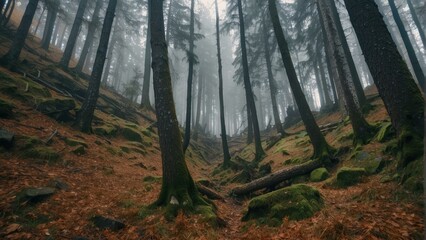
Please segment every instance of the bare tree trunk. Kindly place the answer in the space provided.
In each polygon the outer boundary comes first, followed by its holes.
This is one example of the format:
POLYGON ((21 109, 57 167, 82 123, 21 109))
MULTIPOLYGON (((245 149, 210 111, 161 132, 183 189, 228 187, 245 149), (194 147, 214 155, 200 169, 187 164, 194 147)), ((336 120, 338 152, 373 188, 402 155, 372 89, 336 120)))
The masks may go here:
MULTIPOLYGON (((11 1, 11 6, 6 18, 5 17, 5 22, 4 20, 3 24, 5 27, 9 22, 14 10, 15 6, 16 0, 9 0, 10 3, 11 1)), ((5 13, 6 15, 6 12, 5 13)))
POLYGON ((150 44, 151 38, 151 28, 150 30, 151 24, 149 23, 150 15, 150 1, 148 0, 148 23, 146 41, 145 51, 144 72, 143 84, 142 89, 141 106, 148 109, 151 109, 150 96, 150 91, 151 71, 151 42, 150 44))
POLYGON ((34 29, 33 34, 36 35, 40 25, 41 21, 42 17, 43 18, 45 10, 46 10, 46 6, 44 4, 42 12, 40 14, 39 18, 37 22, 36 28, 34 29))
POLYGON ((48 50, 49 48, 52 37, 53 31, 55 24, 57 16, 59 4, 59 3, 54 2, 52 8, 48 9, 48 13, 47 17, 41 45, 43 49, 48 50))
POLYGON ((418 30, 421 40, 423 44, 423 46, 426 50, 426 40, 425 31, 423 30, 418 17, 411 0, 407 0, 407 3, 414 22, 418 30))
POLYGON ((80 0, 80 1, 71 31, 62 57, 60 61, 60 63, 64 68, 68 68, 69 63, 71 59, 74 48, 78 37, 80 32, 81 27, 83 22, 84 14, 88 1, 86 0, 80 0))
POLYGON ((83 102, 82 106, 77 115, 77 119, 75 125, 79 127, 82 132, 92 132, 92 128, 91 126, 94 113, 96 107, 96 103, 99 95, 99 91, 101 79, 108 47, 108 44, 113 23, 115 15, 115 11, 117 3, 117 0, 109 0, 109 2, 105 17, 99 44, 93 69, 91 76, 91 78, 84 102, 83 102))
POLYGON ((36 11, 39 0, 30 0, 26 8, 26 9, 11 46, 6 54, 0 59, 0 63, 8 68, 12 68, 16 64, 19 59, 20 54, 24 45, 36 11))

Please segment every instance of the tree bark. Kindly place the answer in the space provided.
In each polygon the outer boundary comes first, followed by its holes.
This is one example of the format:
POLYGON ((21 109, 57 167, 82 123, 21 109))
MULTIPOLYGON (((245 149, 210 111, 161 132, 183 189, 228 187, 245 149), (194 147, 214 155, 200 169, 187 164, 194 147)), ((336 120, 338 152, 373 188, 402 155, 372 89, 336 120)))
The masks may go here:
POLYGON ((197 91, 198 89, 197 96, 197 106, 195 116, 196 114, 195 120, 195 124, 193 125, 194 131, 194 140, 197 140, 198 138, 198 134, 201 128, 200 125, 201 106, 202 98, 203 77, 203 76, 204 75, 200 72, 198 76, 198 86, 197 91))
POLYGON ((89 51, 89 49, 93 46, 96 32, 97 32, 99 20, 99 13, 101 9, 103 4, 103 0, 97 0, 96 3, 91 22, 89 23, 87 35, 85 43, 84 43, 82 51, 75 69, 78 72, 82 72, 83 68, 84 65, 87 60, 87 55, 89 51))
POLYGON ((409 162, 423 155, 423 147, 416 148, 417 144, 423 142, 424 126, 424 100, 422 94, 415 83, 413 77, 398 50, 386 26, 374 0, 345 0, 351 21, 357 35, 362 50, 380 95, 391 118, 393 127, 395 128, 399 139, 400 147, 400 160, 401 166, 405 166, 409 162))
POLYGON ((328 43, 333 52, 334 57, 336 60, 340 83, 343 91, 343 95, 351 122, 354 134, 354 143, 355 145, 359 143, 364 144, 368 142, 374 132, 372 126, 369 125, 363 116, 354 99, 353 92, 350 88, 353 75, 352 75, 347 59, 342 42, 338 34, 337 25, 332 16, 332 12, 330 12, 330 4, 327 3, 327 0, 318 0, 318 11, 324 21, 327 38, 326 42, 328 43))
POLYGON ((150 92, 151 70, 151 42, 150 44, 151 38, 151 28, 150 30, 151 24, 149 23, 150 15, 150 10, 149 12, 150 6, 149 7, 150 1, 148 0, 148 23, 146 41, 145 53, 144 70, 144 74, 142 90, 141 105, 143 107, 149 109, 151 109, 150 96, 149 97, 150 92))
POLYGON ((318 158, 322 161, 330 158, 331 150, 320 130, 314 118, 304 95, 300 86, 294 66, 288 49, 288 45, 286 40, 280 23, 277 9, 275 0, 268 0, 269 10, 274 30, 277 40, 281 54, 282 60, 284 64, 292 91, 307 132, 309 136, 312 143, 314 149, 314 153, 313 158, 318 158))
POLYGON ((16 64, 19 59, 19 56, 25 44, 25 42, 35 14, 39 0, 30 0, 27 6, 24 14, 13 41, 11 46, 6 54, 0 60, 1 64, 9 68, 11 68, 16 64))
POLYGON ((260 178, 248 183, 241 186, 236 187, 231 190, 231 194, 239 196, 244 195, 265 188, 272 188, 284 181, 292 178, 298 176, 307 174, 321 166, 321 161, 318 160, 308 161, 307 163, 292 167, 279 170, 264 177, 260 178))
POLYGON ((162 169, 163 173, 161 190, 158 200, 152 205, 159 206, 167 206, 166 217, 175 217, 179 209, 192 210, 197 205, 203 205, 205 210, 211 210, 210 206, 202 199, 190 174, 184 159, 184 154, 181 142, 181 135, 176 115, 173 98, 170 69, 168 61, 168 54, 164 28, 163 5, 163 0, 151 0, 151 17, 150 21, 151 25, 152 63, 155 101, 155 106, 158 124, 158 132, 163 165, 162 169))
POLYGON ((78 126, 82 132, 91 133, 93 128, 91 126, 98 97, 102 74, 106 57, 111 30, 115 15, 115 11, 117 4, 117 0, 109 0, 109 2, 104 21, 101 35, 99 45, 96 56, 91 77, 85 99, 80 110, 77 115, 76 126, 78 126))
POLYGON ((41 21, 41 20, 43 17, 44 13, 46 9, 46 7, 44 4, 42 12, 41 11, 40 16, 37 22, 37 23, 36 27, 33 33, 35 35, 36 35, 40 25, 41 21))
POLYGON ((45 50, 47 51, 49 48, 52 37, 55 24, 57 16, 58 11, 59 3, 55 2, 53 4, 48 11, 46 22, 43 35, 41 47, 45 50))
POLYGON ((87 6, 88 1, 86 0, 80 0, 80 1, 71 31, 61 60, 60 61, 61 66, 67 68, 71 59, 72 55, 78 36, 80 32, 84 16, 84 13, 87 6))
POLYGON ((362 84, 353 59, 346 37, 345 33, 342 26, 337 8, 334 0, 328 0, 330 7, 333 20, 335 24, 338 36, 340 39, 345 56, 351 75, 353 84, 355 88, 355 91, 358 102, 361 109, 370 109, 369 104, 365 96, 362 84))
POLYGON ((242 0, 238 0, 238 8, 240 35, 240 42, 242 53, 242 57, 244 76, 244 84, 247 102, 247 109, 250 109, 250 114, 252 123, 255 145, 255 161, 258 162, 264 157, 265 153, 262 147, 261 142, 259 123, 257 116, 257 113, 251 83, 249 73, 249 66, 247 57, 247 53, 245 31, 245 26, 243 13, 242 6, 242 0))
POLYGON ((407 32, 404 26, 399 14, 394 0, 388 0, 392 13, 392 15, 395 21, 405 46, 412 66, 416 77, 419 84, 421 86, 422 90, 424 90, 425 82, 425 76, 422 70, 419 62, 416 56, 412 43, 411 43, 407 32))
POLYGON ((330 99, 330 94, 326 78, 325 72, 323 68, 322 56, 322 52, 317 43, 317 54, 318 52, 316 62, 317 62, 317 66, 319 70, 321 82, 323 88, 324 94, 324 101, 325 107, 328 107, 332 105, 333 104, 331 98, 330 99))
POLYGON ((264 46, 265 57, 267 68, 268 80, 271 98, 272 108, 275 125, 275 127, 278 133, 283 137, 286 135, 281 122, 279 114, 277 101, 276 99, 277 91, 276 82, 273 76, 272 70, 271 55, 269 43, 269 35, 265 26, 266 19, 263 17, 263 21, 262 28, 264 39, 263 38, 264 46))
POLYGON ((185 132, 183 146, 184 153, 188 147, 190 142, 191 123, 192 103, 191 105, 192 99, 192 86, 194 71, 193 73, 193 68, 195 63, 194 48, 194 39, 195 17, 195 0, 191 0, 191 8, 190 25, 189 46, 189 50, 187 54, 188 60, 188 68, 187 91, 186 114, 185 128, 185 132))
POLYGON ((426 50, 426 38, 425 31, 423 30, 416 12, 412 2, 411 0, 407 0, 407 3, 414 22, 418 30, 423 46, 426 50))
MULTIPOLYGON (((9 3, 11 2, 11 5, 8 13, 3 23, 4 26, 6 26, 9 22, 15 8, 16 0, 10 0, 9 3)), ((6 16, 6 11, 5 14, 6 16)))

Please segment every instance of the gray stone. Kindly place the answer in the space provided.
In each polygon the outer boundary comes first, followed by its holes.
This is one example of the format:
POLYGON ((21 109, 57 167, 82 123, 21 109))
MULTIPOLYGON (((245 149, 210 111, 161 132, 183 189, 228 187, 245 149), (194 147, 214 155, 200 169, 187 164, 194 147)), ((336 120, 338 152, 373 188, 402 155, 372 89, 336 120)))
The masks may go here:
POLYGON ((8 149, 12 147, 13 147, 14 137, 15 136, 14 134, 3 129, 0 129, 0 147, 4 147, 4 148, 8 149))
POLYGON ((101 216, 95 216, 91 218, 91 220, 95 226, 101 229, 109 229, 113 231, 117 231, 122 229, 126 226, 125 225, 123 222, 108 218, 101 216))

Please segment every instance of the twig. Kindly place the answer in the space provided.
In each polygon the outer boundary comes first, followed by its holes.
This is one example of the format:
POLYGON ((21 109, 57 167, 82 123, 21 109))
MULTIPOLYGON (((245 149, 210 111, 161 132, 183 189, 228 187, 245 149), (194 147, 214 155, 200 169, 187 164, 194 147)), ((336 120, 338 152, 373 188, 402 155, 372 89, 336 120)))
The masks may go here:
POLYGON ((44 142, 45 144, 49 144, 49 143, 52 139, 58 132, 57 129, 55 129, 48 139, 45 141, 44 142))

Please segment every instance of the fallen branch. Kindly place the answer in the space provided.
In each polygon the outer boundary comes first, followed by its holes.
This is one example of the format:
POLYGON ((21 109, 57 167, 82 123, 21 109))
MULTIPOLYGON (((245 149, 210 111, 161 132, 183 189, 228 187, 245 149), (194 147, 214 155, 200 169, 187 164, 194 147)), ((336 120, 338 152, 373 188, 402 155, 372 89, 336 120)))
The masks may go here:
POLYGON ((203 184, 197 184, 197 188, 200 193, 206 195, 208 198, 218 200, 222 200, 224 199, 220 194, 213 190, 207 187, 202 185, 203 184))
POLYGON ((318 160, 313 160, 315 161, 310 161, 306 163, 289 168, 283 169, 276 172, 270 174, 264 177, 260 178, 248 183, 241 186, 236 187, 231 190, 231 194, 239 196, 247 194, 255 191, 261 189, 269 187, 273 187, 284 181, 300 175, 303 175, 309 173, 317 168, 321 166, 321 162, 318 160))
POLYGON ((45 144, 49 144, 49 143, 56 134, 57 136, 58 132, 56 128, 51 135, 50 134, 49 138, 44 141, 45 144))

